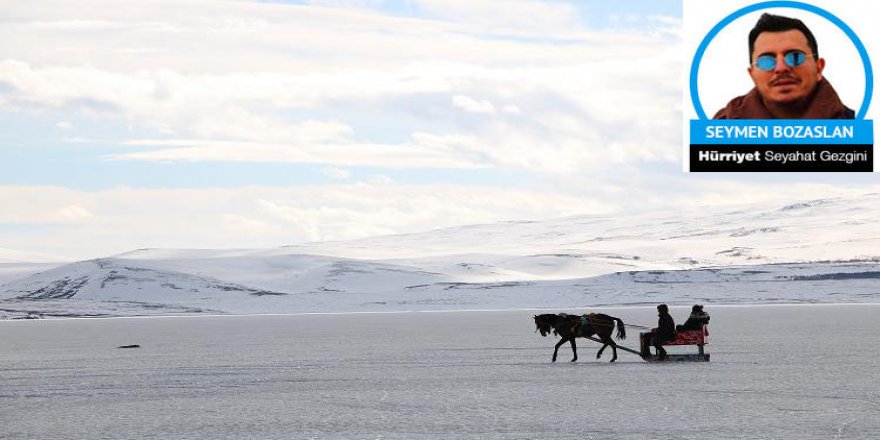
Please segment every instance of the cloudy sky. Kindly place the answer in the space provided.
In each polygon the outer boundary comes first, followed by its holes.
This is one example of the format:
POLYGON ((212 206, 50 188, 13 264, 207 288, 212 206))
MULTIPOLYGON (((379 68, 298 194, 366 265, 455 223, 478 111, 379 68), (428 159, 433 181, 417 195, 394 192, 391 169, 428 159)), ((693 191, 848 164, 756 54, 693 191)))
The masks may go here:
POLYGON ((681 1, 395 0, 229 1, 188 0, 123 2, 112 0, 0 2, 0 248, 75 258, 94 258, 146 247, 193 248, 251 248, 409 232, 467 224, 588 214, 625 214, 634 210, 806 199, 880 191, 872 175, 686 174, 681 172, 682 87, 691 55, 684 45, 681 1))

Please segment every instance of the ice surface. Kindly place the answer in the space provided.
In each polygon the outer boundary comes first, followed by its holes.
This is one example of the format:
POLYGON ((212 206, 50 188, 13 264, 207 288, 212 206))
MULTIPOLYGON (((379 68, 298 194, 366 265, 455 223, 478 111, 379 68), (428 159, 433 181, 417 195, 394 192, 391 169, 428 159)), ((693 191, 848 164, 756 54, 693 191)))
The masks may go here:
MULTIPOLYGON (((568 346, 561 347, 559 363, 549 362, 555 339, 534 333, 533 311, 226 317, 0 321, 0 415, 5 439, 127 438, 134 439, 300 438, 363 439, 876 439, 880 434, 880 320, 875 319, 880 307, 870 305, 706 307, 711 316, 711 363, 648 364, 625 352, 615 365, 593 359, 598 344, 579 339, 579 362, 571 364, 568 346), (141 349, 116 349, 127 344, 141 344, 141 349)), ((653 308, 589 309, 619 317, 629 324, 652 325, 656 319, 653 308)), ((626 346, 636 346, 638 329, 630 327, 626 346)), ((682 321, 688 309, 672 307, 672 315, 682 321)))

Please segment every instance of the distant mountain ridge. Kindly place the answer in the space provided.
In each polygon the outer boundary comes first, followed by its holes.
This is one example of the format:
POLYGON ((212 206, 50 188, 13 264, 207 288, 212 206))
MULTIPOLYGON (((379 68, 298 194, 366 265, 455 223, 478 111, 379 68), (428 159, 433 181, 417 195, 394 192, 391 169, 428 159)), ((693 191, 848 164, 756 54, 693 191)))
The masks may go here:
POLYGON ((100 316, 182 313, 275 313, 553 307, 593 304, 637 304, 661 301, 748 302, 808 301, 813 302, 873 302, 880 290, 876 273, 880 272, 880 194, 857 197, 813 200, 780 206, 760 205, 723 211, 695 208, 615 216, 578 216, 539 222, 527 221, 465 226, 418 233, 336 242, 302 244, 269 249, 205 250, 142 249, 111 257, 63 265, 0 285, 0 313, 36 312, 59 315, 100 316), (810 292, 800 293, 785 289, 810 285, 810 292))

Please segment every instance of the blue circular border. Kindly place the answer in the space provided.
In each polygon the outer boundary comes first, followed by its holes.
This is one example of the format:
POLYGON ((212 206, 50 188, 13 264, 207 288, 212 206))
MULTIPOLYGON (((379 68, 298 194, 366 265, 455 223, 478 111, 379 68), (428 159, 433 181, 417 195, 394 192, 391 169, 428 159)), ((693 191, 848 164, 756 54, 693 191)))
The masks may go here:
POLYGON ((739 17, 758 10, 776 7, 799 9, 814 13, 823 17, 835 24, 849 37, 860 54, 865 72, 866 88, 861 106, 855 119, 864 120, 873 95, 873 70, 869 56, 862 42, 850 27, 837 17, 825 10, 810 4, 794 1, 769 1, 751 5, 738 10, 726 17, 712 28, 702 41, 694 56, 690 71, 690 91, 692 103, 699 119, 704 120, 709 119, 705 113, 700 101, 698 92, 697 81, 699 66, 705 51, 710 43, 721 30, 739 17))

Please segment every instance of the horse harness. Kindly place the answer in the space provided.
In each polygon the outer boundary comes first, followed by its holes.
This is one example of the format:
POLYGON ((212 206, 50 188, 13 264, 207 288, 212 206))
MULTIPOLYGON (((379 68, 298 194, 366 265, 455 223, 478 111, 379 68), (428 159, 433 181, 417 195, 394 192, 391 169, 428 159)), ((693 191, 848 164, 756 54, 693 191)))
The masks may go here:
POLYGON ((587 333, 586 328, 591 326, 594 330, 598 327, 609 326, 613 327, 614 323, 607 323, 600 320, 589 318, 594 318, 598 315, 595 312, 578 316, 578 319, 574 320, 570 328, 570 332, 573 334, 583 335, 587 333))

